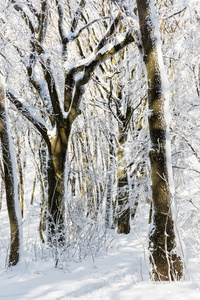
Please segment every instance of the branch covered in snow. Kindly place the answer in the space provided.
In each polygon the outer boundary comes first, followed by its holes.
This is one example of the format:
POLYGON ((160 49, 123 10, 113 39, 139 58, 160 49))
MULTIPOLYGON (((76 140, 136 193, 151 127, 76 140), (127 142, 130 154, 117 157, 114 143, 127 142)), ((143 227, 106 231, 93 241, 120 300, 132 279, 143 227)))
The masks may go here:
POLYGON ((49 137, 48 137, 46 125, 44 121, 40 116, 37 111, 33 109, 34 108, 28 106, 24 99, 19 96, 13 89, 9 88, 7 88, 6 95, 8 98, 15 106, 20 113, 34 125, 40 133, 48 145, 50 145, 49 137))
POLYGON ((14 9, 20 13, 26 24, 29 28, 32 34, 36 33, 35 32, 35 27, 32 21, 23 7, 24 6, 19 3, 19 2, 15 0, 11 0, 11 2, 13 5, 14 9))
POLYGON ((59 96, 57 90, 56 84, 53 72, 52 72, 50 64, 51 64, 50 58, 49 60, 48 58, 46 64, 41 58, 41 64, 44 72, 45 80, 46 80, 52 105, 55 116, 55 118, 62 120, 63 118, 62 110, 61 109, 59 100, 59 96))

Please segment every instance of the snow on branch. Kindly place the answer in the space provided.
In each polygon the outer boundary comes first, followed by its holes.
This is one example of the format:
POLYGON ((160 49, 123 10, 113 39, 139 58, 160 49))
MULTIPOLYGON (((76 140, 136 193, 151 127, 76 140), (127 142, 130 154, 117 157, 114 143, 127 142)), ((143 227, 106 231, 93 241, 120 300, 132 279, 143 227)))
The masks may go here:
POLYGON ((33 23, 28 15, 25 11, 23 7, 20 3, 15 0, 11 0, 11 2, 13 5, 14 9, 20 13, 26 24, 29 28, 30 29, 32 34, 36 33, 35 32, 35 29, 33 23))
POLYGON ((117 15, 110 26, 108 30, 97 46, 95 50, 91 55, 91 56, 85 59, 81 60, 81 62, 72 67, 68 72, 70 74, 76 74, 79 72, 83 72, 86 66, 87 66, 91 65, 93 60, 93 64, 98 63, 100 63, 104 61, 122 49, 126 46, 134 41, 134 38, 131 31, 128 31, 125 35, 121 35, 116 38, 115 40, 115 44, 111 43, 107 45, 108 41, 109 38, 113 35, 120 20, 122 15, 119 11, 117 15))
POLYGON ((119 23, 122 18, 122 16, 121 12, 118 12, 117 16, 114 19, 106 33, 99 43, 95 50, 95 54, 96 53, 104 46, 105 46, 105 45, 108 40, 113 34, 116 30, 117 27, 119 23))
POLYGON ((117 37, 114 42, 107 45, 97 52, 95 56, 93 56, 89 62, 83 65, 76 67, 76 70, 80 70, 84 71, 82 78, 79 79, 79 82, 83 84, 82 85, 86 84, 89 80, 96 67, 101 63, 110 58, 124 48, 133 42, 134 42, 134 38, 131 31, 128 31, 128 32, 117 37))
MULTIPOLYGON (((46 34, 47 29, 48 17, 48 2, 43 0, 42 2, 41 9, 42 9, 40 14, 38 16, 39 30, 38 39, 37 37, 38 42, 43 42, 44 39, 46 34)), ((37 17, 36 13, 35 14, 37 17)))
POLYGON ((96 19, 93 20, 84 26, 77 32, 71 33, 72 34, 68 37, 68 41, 73 41, 79 37, 83 30, 87 29, 87 28, 93 24, 102 20, 110 19, 112 17, 106 16, 108 17, 104 17, 96 19))
POLYGON ((81 97, 83 93, 83 86, 88 83, 94 71, 99 65, 101 63, 108 59, 128 45, 134 41, 134 37, 130 31, 129 31, 124 35, 118 36, 114 43, 111 43, 102 48, 99 52, 97 52, 96 56, 92 56, 91 60, 86 63, 79 66, 74 69, 78 71, 80 71, 79 72, 75 79, 75 84, 73 98, 73 104, 75 104, 77 108, 78 108, 81 97))
POLYGON ((50 67, 51 62, 49 58, 48 58, 46 63, 41 59, 40 58, 42 68, 43 68, 45 79, 47 83, 49 93, 51 100, 52 105, 55 116, 59 118, 61 121, 63 118, 63 116, 62 111, 60 106, 59 97, 56 86, 55 78, 54 77, 53 72, 50 67))
POLYGON ((79 6, 78 7, 74 15, 74 17, 72 21, 71 30, 69 31, 74 32, 76 30, 80 16, 82 11, 86 4, 86 1, 84 0, 80 0, 79 6))
POLYGON ((6 94, 8 98, 15 106, 20 113, 34 125, 41 134, 45 140, 48 145, 50 142, 47 133, 47 129, 46 124, 43 118, 39 115, 38 111, 28 105, 24 99, 19 95, 11 88, 7 88, 6 94))
POLYGON ((78 31, 77 32, 75 31, 73 25, 72 27, 69 34, 66 33, 64 26, 64 16, 63 7, 58 0, 57 2, 56 0, 58 11, 59 16, 58 23, 58 27, 62 43, 62 49, 63 47, 62 53, 63 51, 63 57, 66 55, 67 51, 67 44, 77 39, 83 31, 89 27, 93 24, 102 20, 110 19, 112 17, 108 16, 99 18, 93 20, 84 26, 78 31))

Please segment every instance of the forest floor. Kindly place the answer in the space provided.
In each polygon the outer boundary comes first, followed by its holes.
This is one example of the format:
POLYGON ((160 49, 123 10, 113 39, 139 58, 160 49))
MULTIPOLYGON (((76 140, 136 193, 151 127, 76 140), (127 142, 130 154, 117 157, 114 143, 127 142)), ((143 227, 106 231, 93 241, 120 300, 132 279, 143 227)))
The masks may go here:
MULTIPOLYGON (((41 243, 39 236, 38 230, 40 211, 40 204, 36 202, 39 198, 39 188, 35 198, 34 206, 25 203, 23 225, 23 253, 22 258, 18 266, 10 268, 6 268, 9 250, 9 226, 6 205, 4 200, 0 214, 0 300, 68 300, 73 299, 96 300, 182 300, 200 299, 200 244, 191 228, 195 228, 199 237, 199 228, 198 230, 199 218, 195 224, 195 216, 197 212, 190 218, 187 210, 188 204, 181 203, 181 210, 179 207, 179 222, 178 227, 181 228, 180 236, 182 237, 184 248, 184 254, 185 276, 180 282, 164 282, 160 283, 151 281, 149 275, 148 248, 148 237, 149 227, 148 223, 149 209, 149 204, 141 202, 137 209, 137 213, 131 225, 131 232, 127 235, 119 235, 114 232, 110 232, 104 242, 104 248, 100 250, 96 256, 92 255, 91 247, 98 247, 98 243, 90 245, 88 255, 79 259, 78 254, 73 260, 69 249, 69 258, 59 262, 57 268, 55 266, 55 255, 41 243)), ((30 199, 31 189, 30 178, 35 178, 27 175, 28 182, 25 191, 26 199, 30 199)))
MULTIPOLYGON (((187 267, 186 274, 186 278, 179 282, 167 283, 158 283, 150 281, 149 277, 148 256, 145 250, 147 243, 147 226, 143 226, 139 229, 132 230, 129 235, 118 235, 114 234, 114 238, 108 250, 103 250, 98 253, 97 257, 93 258, 88 258, 82 261, 70 262, 66 263, 65 268, 55 268, 55 263, 53 260, 37 257, 32 246, 32 259, 23 261, 16 267, 8 269, 4 267, 6 258, 4 254, 0 259, 0 299, 17 300, 39 299, 52 300, 61 299, 65 300, 72 299, 99 300, 97 299, 110 300, 141 300, 146 299, 151 300, 177 300, 188 299, 186 300, 200 299, 200 274, 197 260, 193 258, 192 252, 189 252, 186 263, 187 267)), ((4 241, 2 237, 2 230, 0 234, 1 241, 4 241)))

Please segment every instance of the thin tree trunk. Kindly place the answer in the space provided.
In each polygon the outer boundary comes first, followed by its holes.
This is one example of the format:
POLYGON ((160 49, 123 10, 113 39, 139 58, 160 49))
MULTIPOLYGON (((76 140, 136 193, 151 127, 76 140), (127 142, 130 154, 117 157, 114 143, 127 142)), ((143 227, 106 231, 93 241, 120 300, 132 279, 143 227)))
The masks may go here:
POLYGON ((126 168, 126 161, 123 146, 124 142, 121 142, 121 143, 118 147, 117 151, 118 167, 117 171, 118 177, 117 195, 117 199, 118 203, 117 202, 118 207, 117 211, 118 233, 122 233, 127 234, 130 232, 130 214, 129 193, 129 189, 128 176, 126 168))
POLYGON ((4 189, 4 180, 3 167, 1 163, 1 160, 0 163, 0 212, 2 208, 2 201, 4 189))
POLYGON ((171 154, 166 143, 170 144, 170 139, 168 131, 168 126, 165 113, 167 102, 166 96, 163 91, 163 75, 161 71, 161 63, 159 55, 158 40, 159 37, 155 35, 155 21, 153 13, 154 5, 153 0, 137 0, 137 4, 142 42, 144 54, 143 58, 146 66, 148 87, 148 108, 151 113, 149 116, 149 126, 151 145, 151 149, 149 154, 151 165, 152 194, 153 206, 153 226, 149 236, 150 242, 149 241, 150 258, 153 268, 153 280, 169 281, 182 278, 182 265, 181 258, 176 254, 176 245, 174 225, 171 206, 173 198, 171 190, 171 171, 168 158, 171 154))
MULTIPOLYGON (((116 155, 117 153, 117 202, 117 220, 118 228, 117 232, 127 234, 130 232, 130 214, 129 191, 129 184, 127 170, 127 162, 125 156, 124 146, 127 140, 128 133, 127 129, 127 125, 129 121, 129 118, 131 114, 131 107, 127 106, 126 113, 124 116, 121 112, 122 100, 122 93, 123 87, 119 84, 117 87, 117 97, 120 101, 116 107, 118 120, 118 124, 119 134, 116 155)), ((112 85, 111 87, 111 93, 112 91, 112 85)))
POLYGON ((105 218, 105 222, 106 228, 111 228, 113 225, 113 218, 112 213, 113 213, 112 209, 113 197, 113 182, 114 178, 113 177, 115 161, 114 156, 115 158, 114 136, 110 131, 109 134, 109 152, 110 156, 107 160, 107 171, 108 175, 107 180, 107 190, 106 201, 105 218))
POLYGON ((22 217, 23 219, 24 211, 24 192, 23 175, 23 171, 22 164, 20 156, 21 156, 20 141, 19 135, 17 133, 15 129, 15 133, 17 137, 17 143, 18 149, 16 153, 16 157, 18 170, 19 176, 18 190, 18 194, 19 198, 21 211, 22 217))
POLYGON ((19 225, 20 227, 20 222, 19 218, 21 218, 20 213, 20 208, 18 200, 17 190, 17 186, 15 183, 15 176, 13 168, 13 159, 11 151, 11 148, 7 125, 7 116, 5 108, 5 95, 3 79, 0 73, 0 139, 2 147, 3 158, 4 176, 6 195, 7 206, 10 225, 10 247, 9 262, 9 266, 15 265, 19 262, 20 254, 20 232, 19 225))

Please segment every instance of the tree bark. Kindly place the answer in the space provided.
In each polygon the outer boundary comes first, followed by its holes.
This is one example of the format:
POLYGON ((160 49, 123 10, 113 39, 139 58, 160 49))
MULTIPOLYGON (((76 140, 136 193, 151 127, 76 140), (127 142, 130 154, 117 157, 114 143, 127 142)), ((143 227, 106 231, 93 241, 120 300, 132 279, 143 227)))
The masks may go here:
POLYGON ((128 176, 126 168, 126 161, 124 152, 123 145, 125 141, 119 141, 117 152, 118 167, 117 172, 118 181, 117 190, 117 203, 118 207, 117 212, 117 218, 118 228, 117 232, 120 233, 128 234, 130 231, 130 214, 129 193, 129 189, 128 176))
POLYGON ((176 250, 175 232, 171 206, 173 199, 170 184, 170 168, 167 155, 171 155, 166 147, 167 143, 170 143, 169 138, 168 127, 165 115, 165 106, 167 100, 163 91, 163 81, 158 54, 158 48, 157 46, 158 38, 155 34, 154 20, 152 16, 152 8, 154 5, 153 0, 137 0, 137 4, 139 19, 143 51, 143 57, 146 67, 148 86, 148 107, 150 112, 149 119, 149 128, 151 144, 151 149, 149 153, 151 166, 152 193, 153 207, 153 226, 149 236, 149 240, 150 260, 153 267, 152 276, 154 280, 168 281, 181 279, 182 275, 183 267, 180 256, 177 255, 176 250))
POLYGON ((7 121, 5 107, 5 93, 3 79, 0 73, 0 141, 2 146, 3 160, 4 174, 4 178, 6 194, 6 199, 9 219, 10 225, 10 247, 9 262, 9 266, 15 265, 19 262, 20 254, 20 232, 19 227, 20 225, 18 213, 20 213, 20 206, 17 214, 16 206, 19 206, 17 192, 17 185, 15 185, 15 178, 16 174, 14 174, 12 156, 10 146, 9 135, 7 127, 7 121))
POLYGON ((65 208, 64 199, 65 187, 64 183, 65 165, 66 160, 69 137, 71 129, 71 125, 67 120, 63 120, 57 127, 56 137, 51 140, 51 148, 49 149, 48 172, 48 241, 51 245, 54 244, 61 246, 65 244, 65 208))

